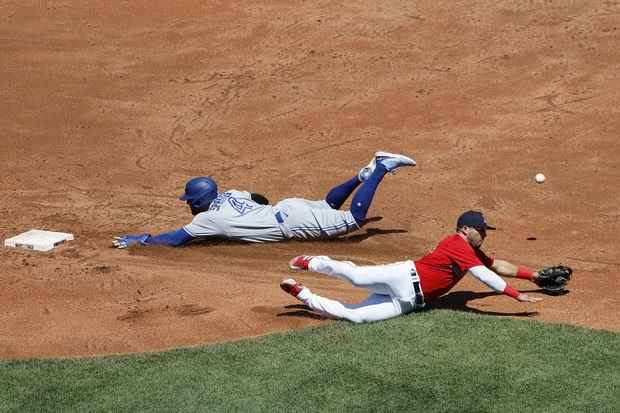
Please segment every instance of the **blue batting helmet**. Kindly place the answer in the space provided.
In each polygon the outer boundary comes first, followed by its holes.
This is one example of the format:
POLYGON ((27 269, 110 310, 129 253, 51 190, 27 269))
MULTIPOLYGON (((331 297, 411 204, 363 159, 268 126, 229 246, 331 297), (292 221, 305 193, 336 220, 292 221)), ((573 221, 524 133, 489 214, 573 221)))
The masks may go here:
POLYGON ((185 192, 179 199, 188 202, 192 207, 192 209, 206 209, 211 202, 217 197, 218 191, 216 182, 210 177, 197 177, 189 180, 185 186, 185 192))

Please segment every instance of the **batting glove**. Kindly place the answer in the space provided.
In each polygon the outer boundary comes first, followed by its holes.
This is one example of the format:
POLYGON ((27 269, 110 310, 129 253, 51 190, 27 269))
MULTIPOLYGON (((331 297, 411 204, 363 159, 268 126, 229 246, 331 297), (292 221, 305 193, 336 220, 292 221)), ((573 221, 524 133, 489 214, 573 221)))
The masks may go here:
POLYGON ((142 233, 144 234, 126 235, 113 238, 113 247, 121 249, 126 248, 132 246, 136 244, 146 245, 146 241, 152 236, 147 233, 142 233))

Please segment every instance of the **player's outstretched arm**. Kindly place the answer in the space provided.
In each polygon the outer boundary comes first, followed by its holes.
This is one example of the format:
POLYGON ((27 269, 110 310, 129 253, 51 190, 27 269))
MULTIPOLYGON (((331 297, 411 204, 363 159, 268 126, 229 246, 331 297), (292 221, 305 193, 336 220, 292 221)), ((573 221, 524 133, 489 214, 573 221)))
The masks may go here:
POLYGON ((543 300, 541 299, 543 298, 528 296, 527 294, 521 293, 515 298, 519 301, 522 302, 526 302, 535 303, 543 300))
POLYGON ((525 279, 537 284, 537 280, 539 275, 539 272, 527 268, 523 266, 518 266, 507 261, 495 259, 493 263, 492 268, 495 272, 503 276, 516 278, 525 279))
MULTIPOLYGON (((541 288, 542 292, 548 295, 562 295, 569 292, 567 286, 571 278, 572 272, 572 268, 564 265, 559 265, 548 267, 535 271, 523 266, 517 266, 506 261, 498 260, 494 260, 493 267, 497 273, 509 277, 514 277, 527 280, 541 288)), ((535 302, 528 299, 524 300, 514 297, 522 301, 535 302)), ((535 300, 540 301, 537 297, 535 300)))
POLYGON ((147 244, 153 245, 180 246, 185 244, 194 239, 183 227, 174 231, 164 233, 151 237, 147 240, 147 244))
POLYGON ((492 268, 496 273, 502 276, 511 277, 517 277, 519 267, 516 265, 504 260, 495 259, 493 263, 492 268))
POLYGON ((509 285, 498 275, 490 269, 482 265, 476 266, 469 269, 473 276, 497 292, 499 292, 509 296, 521 302, 532 302, 532 303, 540 301, 541 299, 535 297, 531 297, 525 294, 520 292, 509 285))
POLYGON ((114 237, 113 242, 113 246, 120 249, 129 247, 135 245, 154 245, 179 246, 185 244, 195 238, 182 228, 177 230, 168 232, 153 236, 147 233, 114 237))

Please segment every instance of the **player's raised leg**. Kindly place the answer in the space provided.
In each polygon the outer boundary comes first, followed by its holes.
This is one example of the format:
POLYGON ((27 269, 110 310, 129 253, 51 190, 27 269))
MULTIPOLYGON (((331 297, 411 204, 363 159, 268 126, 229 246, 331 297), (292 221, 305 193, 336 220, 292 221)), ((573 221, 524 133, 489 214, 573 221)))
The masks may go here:
POLYGON ((329 205, 332 209, 339 209, 344 203, 355 189, 360 185, 362 181, 357 177, 359 176, 355 176, 343 183, 332 188, 328 193, 325 198, 325 200, 329 205))
POLYGON ((376 166, 376 154, 365 167, 361 168, 357 175, 351 178, 345 182, 334 187, 329 191, 324 200, 334 209, 340 209, 344 203, 358 186, 367 179, 374 170, 376 166))
POLYGON ((358 225, 362 226, 365 222, 367 214, 377 189, 386 173, 393 173, 397 168, 405 166, 416 166, 415 160, 403 155, 384 152, 376 152, 374 166, 372 163, 365 167, 367 176, 362 184, 355 193, 351 205, 350 210, 358 225))
POLYGON ((377 294, 387 294, 405 301, 413 299, 415 294, 411 280, 411 273, 414 266, 412 261, 397 262, 383 265, 363 266, 358 266, 351 262, 334 260, 326 256, 311 256, 303 255, 295 257, 289 261, 289 268, 296 270, 310 270, 350 282, 354 286, 366 289, 377 294))
POLYGON ((361 168, 357 175, 351 178, 345 182, 332 188, 325 197, 325 201, 334 209, 339 209, 358 186, 369 178, 376 169, 378 163, 384 164, 390 173, 400 166, 414 166, 416 161, 403 155, 389 153, 380 151, 375 153, 375 155, 365 167, 361 168))

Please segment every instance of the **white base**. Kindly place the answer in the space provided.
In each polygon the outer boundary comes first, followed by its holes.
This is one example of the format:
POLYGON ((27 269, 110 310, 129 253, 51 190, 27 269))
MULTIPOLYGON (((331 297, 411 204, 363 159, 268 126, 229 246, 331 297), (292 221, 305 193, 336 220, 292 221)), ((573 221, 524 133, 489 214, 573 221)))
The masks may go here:
POLYGON ((6 239, 4 242, 5 247, 20 248, 37 251, 49 251, 67 241, 73 240, 74 238, 73 234, 33 229, 11 238, 6 239))

